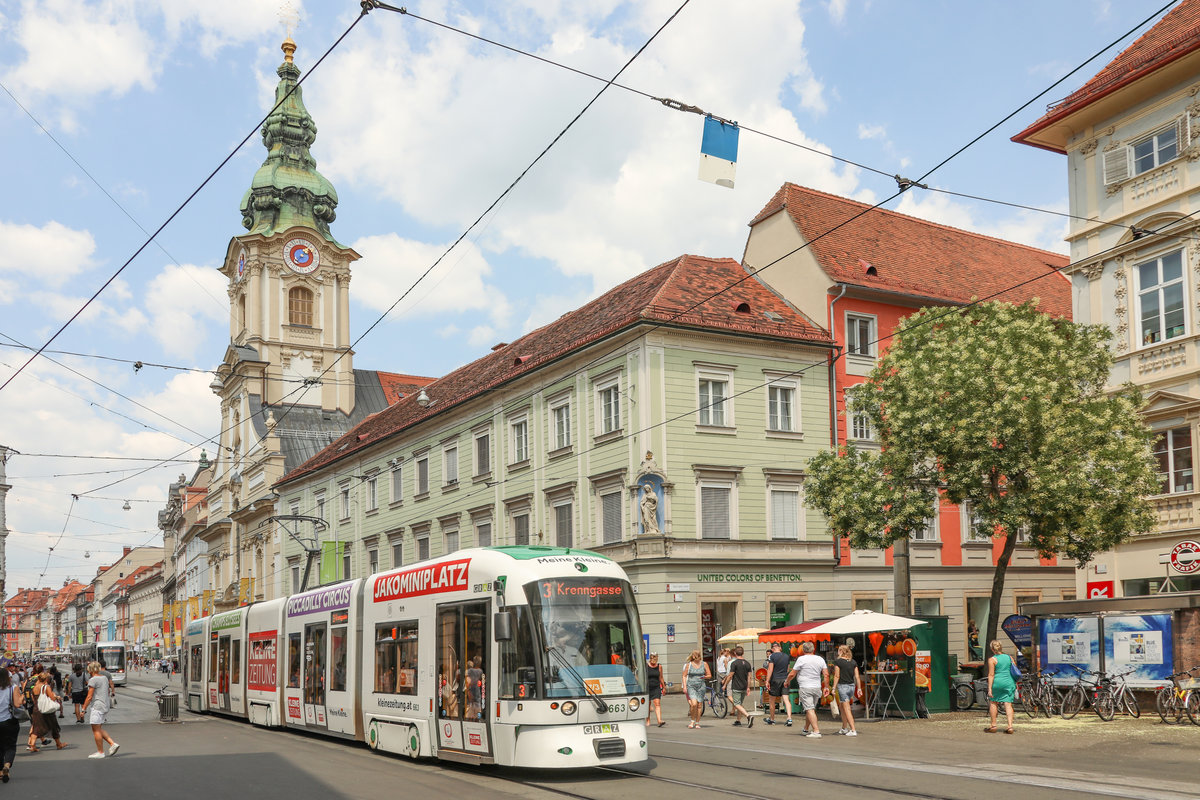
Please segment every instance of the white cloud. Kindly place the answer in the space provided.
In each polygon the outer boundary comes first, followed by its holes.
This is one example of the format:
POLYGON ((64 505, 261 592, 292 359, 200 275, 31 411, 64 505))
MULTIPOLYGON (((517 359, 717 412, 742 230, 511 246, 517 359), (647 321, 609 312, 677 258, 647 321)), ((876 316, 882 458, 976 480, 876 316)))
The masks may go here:
POLYGON ((451 338, 457 335, 461 330, 456 324, 449 324, 437 329, 436 334, 442 338, 451 338))
POLYGON ((196 356, 198 348, 206 343, 205 338, 214 328, 228 322, 229 309, 227 300, 217 300, 225 294, 227 279, 215 269, 187 264, 182 266, 168 265, 150 281, 146 289, 145 308, 151 319, 150 332, 167 354, 176 357, 191 358, 196 356))
POLYGON ((887 135, 886 127, 882 125, 868 125, 864 123, 859 123, 858 128, 858 137, 860 140, 879 139, 887 140, 887 135))
POLYGON ((40 227, 26 224, 0 222, 0 272, 9 272, 19 282, 44 283, 56 287, 61 286, 65 280, 91 267, 96 244, 90 232, 71 229, 53 220, 40 227))
POLYGON ((829 0, 828 5, 829 14, 831 18, 836 24, 844 23, 849 0, 829 0))
POLYGON ((470 332, 468 336, 468 344, 477 347, 491 346, 497 344, 497 333, 495 329, 490 326, 483 325, 474 327, 470 332))

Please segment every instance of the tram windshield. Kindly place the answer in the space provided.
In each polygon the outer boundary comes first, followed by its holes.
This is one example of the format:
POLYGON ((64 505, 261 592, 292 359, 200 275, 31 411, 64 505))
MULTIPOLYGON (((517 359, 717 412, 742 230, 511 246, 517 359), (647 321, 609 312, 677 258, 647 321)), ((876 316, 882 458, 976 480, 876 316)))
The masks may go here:
POLYGON ((541 580, 526 586, 537 637, 542 640, 541 675, 541 695, 545 697, 574 697, 639 693, 645 691, 645 667, 642 655, 642 638, 631 587, 627 581, 607 578, 574 577, 541 580))
POLYGON ((97 649, 97 656, 98 660, 103 661, 107 669, 111 672, 124 672, 126 667, 125 660, 125 647, 122 645, 100 645, 97 649))

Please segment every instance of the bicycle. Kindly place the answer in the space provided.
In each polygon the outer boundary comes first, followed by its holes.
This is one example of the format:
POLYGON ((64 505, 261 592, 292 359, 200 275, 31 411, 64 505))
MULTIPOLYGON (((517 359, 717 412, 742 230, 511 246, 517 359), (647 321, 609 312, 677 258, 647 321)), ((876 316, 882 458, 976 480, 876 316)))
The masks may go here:
POLYGON ((960 710, 970 710, 978 702, 986 706, 987 700, 987 682, 985 678, 968 681, 960 681, 954 684, 953 689, 957 703, 956 707, 960 710))
POLYGON ((1140 707, 1135 695, 1124 680, 1126 676, 1135 672, 1137 668, 1131 668, 1124 672, 1109 676, 1102 675, 1099 682, 1104 688, 1112 694, 1114 710, 1123 709, 1130 716, 1136 718, 1140 717, 1140 707))
POLYGON ((1163 722, 1167 724, 1177 724, 1185 711, 1191 723, 1200 725, 1200 693, 1191 685, 1195 681, 1189 681, 1187 687, 1178 680, 1184 677, 1190 678, 1200 667, 1190 669, 1167 676, 1172 683, 1168 686, 1160 687, 1156 695, 1156 709, 1163 722))
POLYGON ((1072 666, 1078 674, 1075 684, 1068 689, 1062 701, 1060 715, 1065 719, 1073 719, 1085 706, 1090 705, 1101 719, 1107 721, 1112 719, 1115 714, 1114 698, 1110 689, 1101 685, 1103 674, 1072 666), (1097 674, 1097 680, 1089 681, 1084 678, 1089 674, 1097 674))
POLYGON ((706 683, 705 695, 701 705, 701 717, 705 712, 705 707, 711 708, 713 715, 719 719, 725 718, 729 712, 729 698, 726 690, 720 683, 718 679, 712 679, 706 683))

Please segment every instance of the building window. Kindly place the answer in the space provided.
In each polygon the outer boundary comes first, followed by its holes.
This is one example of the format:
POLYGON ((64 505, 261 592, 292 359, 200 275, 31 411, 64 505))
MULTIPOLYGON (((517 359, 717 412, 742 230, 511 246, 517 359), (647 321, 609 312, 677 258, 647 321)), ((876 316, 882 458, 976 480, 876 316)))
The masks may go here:
POLYGON ((768 430, 782 432, 792 432, 796 430, 794 413, 796 393, 796 387, 782 384, 770 384, 768 388, 768 430))
POLYGON ((858 406, 858 392, 862 391, 858 386, 854 389, 847 389, 845 393, 847 412, 850 422, 850 438, 859 441, 873 441, 875 437, 870 416, 858 406))
POLYGON ((799 487, 773 487, 769 490, 770 530, 771 539, 790 540, 796 540, 800 538, 800 494, 799 487))
POLYGON ((513 514, 512 521, 515 545, 529 545, 529 524, 530 518, 528 513, 513 514))
POLYGON ((394 466, 391 471, 391 502, 401 502, 403 495, 402 484, 403 472, 401 466, 394 466))
POLYGON ((453 485, 458 483, 457 445, 448 447, 443 450, 443 465, 444 483, 447 485, 453 485))
POLYGON ((416 537, 417 560, 422 561, 427 560, 430 555, 429 535, 426 533, 416 537))
POLYGON ((573 546, 573 504, 568 502, 553 507, 555 526, 555 544, 559 547, 569 548, 573 546))
POLYGON ((475 454, 474 475, 483 475, 491 472, 490 459, 490 434, 485 432, 476 435, 474 440, 475 446, 475 454))
POLYGON ((302 589, 300 584, 301 580, 301 572, 299 564, 295 564, 290 567, 291 574, 292 590, 293 593, 299 593, 302 589))
POLYGON ((341 514, 340 519, 348 519, 350 516, 350 490, 348 486, 341 488, 339 496, 340 500, 341 514))
POLYGON ((403 566, 403 544, 402 540, 397 540, 391 543, 392 562, 391 567, 396 568, 403 566))
POLYGON ((528 459, 528 424, 526 419, 511 422, 511 450, 512 456, 511 463, 518 464, 524 462, 528 459))
POLYGON ((379 554, 377 548, 373 548, 368 551, 368 574, 376 574, 379 570, 379 554))
POLYGON ((294 325, 311 327, 313 323, 313 294, 309 289, 297 286, 289 289, 288 296, 289 324, 294 325))
POLYGON ((1182 249, 1137 265, 1139 316, 1142 345, 1149 345, 1184 335, 1186 326, 1184 300, 1184 290, 1182 249))
POLYGON ((428 460, 427 456, 416 460, 416 470, 417 474, 416 479, 416 493, 419 495, 424 495, 428 493, 429 489, 429 481, 428 460))
POLYGON ((1163 494, 1194 491, 1193 473, 1192 434, 1190 426, 1184 426, 1159 433, 1154 440, 1153 453, 1157 463, 1161 490, 1163 494))
POLYGON ((700 529, 701 539, 731 539, 731 504, 732 487, 728 485, 700 485, 700 529))
POLYGON ((1176 158, 1178 154, 1178 131, 1174 124, 1133 144, 1131 148, 1134 168, 1134 175, 1141 174, 1176 158))
POLYGON ((477 521, 475 524, 475 543, 477 547, 490 547, 492 543, 492 524, 490 519, 485 521, 477 521))
POLYGON ((290 505, 289 509, 289 513, 293 516, 299 515, 300 507, 298 502, 293 501, 290 505))
POLYGON ((348 580, 351 578, 351 547, 350 543, 343 544, 343 579, 348 580))
POLYGON ((443 529, 444 545, 444 554, 456 552, 459 548, 459 528, 456 526, 443 529))
POLYGON ((983 527, 981 518, 975 512, 968 503, 963 508, 967 511, 964 515, 967 521, 967 527, 965 539, 966 542, 991 542, 993 537, 992 531, 983 527))
POLYGON ((376 510, 378 507, 378 500, 377 485, 378 487, 377 475, 370 475, 366 481, 367 505, 367 510, 376 510))
POLYGON ((571 447, 571 408, 569 403, 564 403, 551 408, 554 442, 554 449, 559 450, 571 447))
POLYGON ((923 527, 913 531, 910 535, 910 540, 915 541, 930 542, 934 542, 938 541, 937 523, 938 511, 937 503, 934 505, 932 517, 926 519, 923 527))
POLYGON ((913 613, 918 616, 940 616, 942 612, 941 609, 941 597, 937 596, 931 597, 913 597, 913 613))
POLYGON ((597 389, 598 436, 621 430, 620 397, 620 392, 618 384, 614 383, 597 389))
POLYGON ((325 509, 325 492, 320 492, 315 495, 316 516, 322 520, 326 520, 325 509))
POLYGON ((847 354, 874 357, 875 353, 876 327, 876 321, 874 317, 851 314, 846 315, 846 332, 847 354))
POLYGON ((852 602, 853 610, 868 610, 880 613, 886 613, 885 606, 885 597, 881 595, 873 596, 861 596, 854 594, 852 597, 852 602))
POLYGON ((723 427, 727 425, 726 412, 726 404, 729 393, 729 385, 728 380, 708 378, 700 378, 698 382, 698 409, 700 425, 723 427))
POLYGON ((602 523, 602 535, 604 544, 620 542, 622 538, 622 494, 620 490, 600 495, 602 523))

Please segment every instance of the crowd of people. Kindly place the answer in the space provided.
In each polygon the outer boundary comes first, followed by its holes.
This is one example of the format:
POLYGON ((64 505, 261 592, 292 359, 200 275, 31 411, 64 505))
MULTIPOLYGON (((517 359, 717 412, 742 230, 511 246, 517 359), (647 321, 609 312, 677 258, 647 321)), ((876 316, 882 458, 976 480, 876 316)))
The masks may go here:
POLYGON ((59 720, 65 719, 65 708, 69 700, 72 705, 76 724, 90 724, 96 749, 88 758, 97 759, 115 756, 121 746, 104 729, 110 708, 116 704, 116 693, 112 677, 101 660, 86 664, 77 663, 64 675, 55 663, 47 666, 37 662, 12 661, 5 667, 0 667, 0 782, 9 783, 23 722, 30 723, 25 753, 34 754, 53 743, 58 751, 68 747, 59 720))

